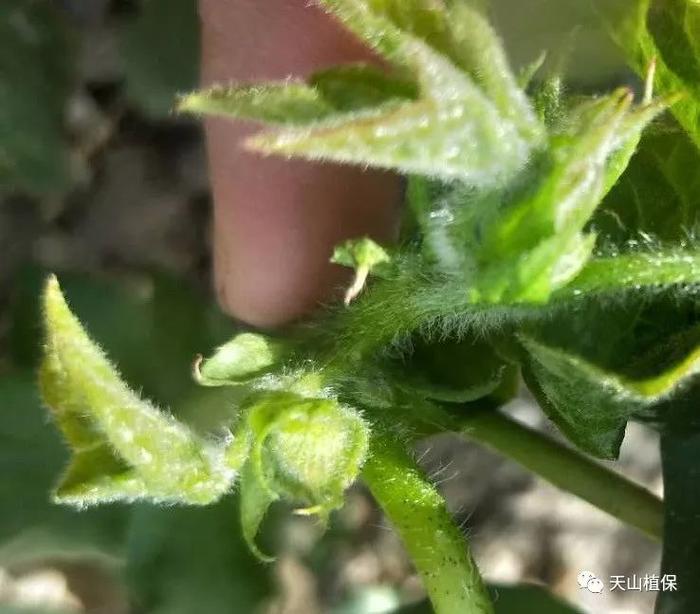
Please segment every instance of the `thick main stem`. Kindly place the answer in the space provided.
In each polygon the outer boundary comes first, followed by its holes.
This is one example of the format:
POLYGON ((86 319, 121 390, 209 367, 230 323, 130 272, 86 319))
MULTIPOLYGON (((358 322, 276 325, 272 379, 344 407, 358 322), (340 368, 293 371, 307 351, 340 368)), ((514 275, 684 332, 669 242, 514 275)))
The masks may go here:
POLYGON ((395 527, 421 576, 434 608, 436 614, 493 614, 493 607, 486 588, 472 559, 465 539, 454 522, 446 507, 444 500, 435 487, 426 478, 416 463, 399 443, 379 432, 375 432, 371 454, 363 470, 363 479, 395 527))
POLYGON ((560 488, 578 496, 593 505, 641 531, 653 539, 661 541, 663 533, 663 501, 646 489, 594 461, 586 456, 553 440, 548 437, 513 420, 496 411, 485 411, 476 413, 460 421, 461 432, 477 442, 484 444, 510 458, 560 488))

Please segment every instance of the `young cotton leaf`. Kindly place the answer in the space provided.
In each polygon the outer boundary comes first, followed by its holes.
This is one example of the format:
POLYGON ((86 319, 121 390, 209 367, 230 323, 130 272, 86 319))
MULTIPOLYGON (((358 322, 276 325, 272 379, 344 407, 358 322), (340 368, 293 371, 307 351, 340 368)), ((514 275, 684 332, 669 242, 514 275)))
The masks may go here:
POLYGON ((311 75, 308 84, 288 80, 276 83, 229 86, 218 86, 184 95, 179 100, 177 110, 183 112, 252 120, 273 124, 288 125, 305 125, 352 111, 377 107, 394 100, 413 99, 418 97, 417 85, 411 80, 392 75, 378 68, 363 64, 356 64, 327 69, 311 75))
POLYGON ((402 63, 406 61, 407 54, 402 47, 405 32, 417 38, 423 39, 436 48, 443 51, 449 46, 447 39, 447 24, 444 0, 318 0, 323 7, 338 18, 353 32, 379 53, 396 63, 402 63))
POLYGON ((474 186, 493 185, 517 173, 526 162, 532 143, 521 136, 516 126, 504 119, 496 108, 471 80, 445 58, 418 40, 407 40, 404 45, 417 73, 421 89, 421 97, 418 101, 384 106, 376 110, 348 114, 309 125, 256 136, 247 142, 250 147, 261 152, 371 166, 436 177, 446 180, 459 180, 474 186))
POLYGON ((486 210, 492 217, 480 229, 472 231, 480 237, 481 245, 475 249, 476 266, 479 274, 470 295, 473 302, 545 302, 553 292, 567 283, 580 271, 588 260, 594 247, 595 235, 582 232, 604 195, 607 161, 630 131, 638 130, 638 121, 630 119, 631 92, 621 90, 600 100, 587 102, 575 109, 563 130, 552 136, 550 149, 539 184, 506 208, 486 210))
POLYGON ((315 88, 299 83, 289 82, 262 85, 218 86, 184 95, 180 98, 177 107, 177 111, 201 114, 253 120, 274 124, 305 125, 331 116, 337 112, 315 88))
POLYGON ((46 339, 45 353, 40 376, 42 395, 75 455, 57 494, 57 500, 82 506, 113 500, 145 498, 156 501, 205 504, 216 500, 228 490, 234 478, 234 472, 224 464, 224 447, 202 440, 186 426, 153 406, 130 390, 96 344, 91 341, 66 303, 55 277, 50 277, 43 298, 46 339))
POLYGON ((365 64, 353 64, 326 69, 312 74, 309 80, 310 86, 314 87, 328 104, 338 111, 344 112, 367 108, 377 107, 393 100, 416 100, 419 95, 418 87, 414 80, 395 75, 373 66, 365 64))
POLYGON ((475 80, 507 120, 517 126, 522 137, 535 143, 542 138, 543 132, 528 100, 511 71, 500 41, 486 19, 476 10, 463 2, 447 3, 442 0, 321 0, 327 9, 334 13, 362 38, 394 62, 415 70, 412 48, 407 43, 411 40, 419 40, 463 70, 475 80))
POLYGON ((205 386, 215 386, 236 385, 246 383, 262 375, 271 369, 281 358, 283 353, 280 345, 267 337, 259 334, 249 333, 243 333, 236 336, 229 342, 219 347, 211 357, 206 359, 199 358, 194 364, 194 377, 197 382, 205 386))
POLYGON ((505 247, 510 251, 521 252, 529 245, 536 244, 543 236, 568 231, 573 227, 578 231, 591 216, 601 196, 603 171, 607 160, 619 143, 622 124, 631 106, 632 94, 627 90, 622 89, 599 100, 587 101, 572 111, 564 127, 552 136, 547 168, 538 186, 521 200, 510 206, 507 212, 495 212, 496 218, 484 246, 485 252, 495 254, 505 247))
POLYGON ((605 180, 604 191, 605 195, 610 191, 627 167, 639 144, 644 128, 657 116, 677 99, 677 95, 666 100, 662 99, 656 100, 652 99, 655 74, 656 70, 656 58, 650 62, 646 75, 644 99, 641 105, 628 114, 622 126, 620 142, 617 148, 608 159, 605 180))
POLYGON ((660 373, 636 379, 605 370, 565 350, 545 345, 528 336, 520 335, 520 340, 528 353, 525 365, 525 372, 528 382, 550 417, 574 443, 586 451, 602 458, 617 458, 627 420, 635 414, 647 412, 652 407, 679 394, 693 377, 700 373, 700 348, 696 347, 678 361, 673 363, 660 373))
POLYGON ((471 67, 483 90, 453 63, 454 42, 444 4, 439 0, 416 0, 400 3, 393 0, 330 0, 324 4, 364 38, 404 67, 397 77, 368 66, 343 67, 312 74, 310 86, 294 83, 212 89, 182 97, 179 110, 253 119, 289 126, 288 130, 259 136, 248 141, 249 146, 262 152, 386 168, 450 180, 458 179, 475 186, 492 185, 519 172, 533 147, 542 142, 543 130, 509 70, 500 45, 485 21, 470 9, 454 17, 465 21, 464 37, 474 28, 482 32, 481 41, 489 43, 488 62, 471 67), (407 68, 413 78, 404 77, 407 68))
POLYGON ((483 89, 496 106, 506 121, 514 124, 523 138, 532 142, 538 142, 543 136, 543 130, 526 95, 519 85, 510 67, 501 43, 487 20, 476 10, 464 2, 455 2, 450 8, 448 17, 452 41, 450 57, 461 67, 466 70, 483 89))
POLYGON ((609 192, 627 168, 631 159, 638 147, 644 128, 656 117, 667 108, 672 101, 658 100, 647 103, 632 111, 626 118, 621 129, 620 143, 607 160, 604 184, 604 195, 609 192))

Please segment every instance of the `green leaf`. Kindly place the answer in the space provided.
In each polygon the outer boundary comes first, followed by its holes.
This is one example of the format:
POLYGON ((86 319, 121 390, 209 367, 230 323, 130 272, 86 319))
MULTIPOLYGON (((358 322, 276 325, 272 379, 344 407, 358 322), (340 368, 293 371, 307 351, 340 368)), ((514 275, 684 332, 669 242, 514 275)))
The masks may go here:
POLYGON ((519 133, 529 141, 538 141, 542 135, 542 128, 526 95, 518 85, 517 80, 510 67, 501 43, 485 17, 475 10, 466 2, 455 2, 451 5, 447 19, 449 20, 453 51, 450 55, 458 65, 467 70, 495 104, 505 119, 517 126, 519 133))
POLYGON ((546 345, 529 336, 521 335, 520 340, 528 353, 526 361, 526 378, 544 409, 570 439, 585 451, 603 458, 616 458, 622 441, 627 420, 636 415, 649 415, 651 409, 681 394, 700 371, 700 348, 697 344, 698 336, 697 329, 683 334, 683 346, 678 338, 671 345, 676 352, 663 356, 660 351, 663 346, 657 345, 652 356, 638 359, 637 370, 647 371, 647 375, 634 377, 604 369, 564 349, 546 345), (683 356, 677 356, 680 348, 689 344, 692 339, 696 342, 683 356), (641 366, 651 365, 654 370, 651 374, 641 366))
POLYGON ((423 234, 423 250, 443 271, 464 279, 470 303, 489 303, 546 302, 555 291, 569 283, 585 265, 592 253, 596 237, 585 228, 604 195, 611 177, 622 171, 644 124, 651 120, 664 106, 659 101, 632 108, 630 91, 620 90, 609 96, 579 104, 553 128, 548 151, 536 156, 516 186, 499 190, 478 191, 460 186, 425 185, 420 198, 415 199, 415 189, 411 190, 411 202, 423 234))
POLYGON ((67 141, 65 137, 64 114, 71 84, 71 49, 69 32, 61 20, 57 8, 50 3, 27 0, 4 0, 0 9, 0 187, 43 193, 56 193, 66 189, 70 181, 67 141))
MULTIPOLYGON (((670 574, 676 576, 677 590, 660 592, 658 596, 655 612, 659 614, 678 614, 694 611, 700 597, 700 588, 697 582, 697 575, 700 568, 700 535, 697 530, 697 518, 700 501, 699 491, 696 486, 700 473, 700 435, 695 428, 688 429, 687 425, 677 425, 662 434, 661 445, 665 506, 664 539, 662 565, 662 574, 670 574)), ((693 415, 698 406, 693 402, 693 415)))
POLYGON ((198 383, 205 386, 235 385, 249 382, 267 372, 280 361, 283 352, 281 345, 263 335, 251 333, 242 333, 237 335, 230 341, 219 347, 211 357, 203 360, 198 359, 194 367, 195 378, 198 383))
POLYGON ((631 92, 619 90, 613 94, 597 100, 585 102, 574 109, 561 128, 550 137, 550 152, 535 170, 540 176, 507 206, 481 206, 483 214, 469 212, 462 225, 470 243, 477 246, 472 257, 476 280, 469 293, 472 302, 545 302, 555 290, 565 285, 579 273, 590 257, 595 243, 595 235, 583 231, 603 198, 610 173, 619 172, 626 158, 615 160, 615 171, 610 171, 609 160, 621 146, 637 136, 642 126, 658 112, 656 105, 652 110, 631 108, 631 92))
POLYGON ((698 147, 700 142, 700 57, 697 48, 697 22, 700 9, 694 0, 671 0, 667 2, 653 2, 649 0, 627 0, 613 3, 599 0, 595 0, 594 4, 607 28, 611 37, 623 50, 631 67, 642 77, 653 60, 657 62, 656 88, 663 96, 685 94, 670 109, 698 147))
POLYGON ((363 108, 376 107, 397 99, 416 100, 419 95, 417 84, 411 79, 387 72, 374 66, 362 64, 352 64, 326 69, 312 74, 309 80, 310 85, 316 88, 326 101, 339 111, 351 111, 363 108))
POLYGON ((698 223, 698 211, 700 207, 700 173, 694 171, 700 168, 700 151, 687 137, 675 122, 666 122, 646 131, 627 169, 606 197, 594 219, 593 224, 597 231, 609 241, 622 245, 630 241, 639 241, 640 236, 650 236, 659 241, 684 241, 693 233, 698 223))
POLYGON ((311 75, 309 86, 295 83, 216 88, 186 96, 180 102, 180 110, 228 115, 286 125, 286 129, 249 138, 248 146, 262 152, 372 166, 449 179, 458 179, 475 186, 491 185, 518 172, 525 164, 531 149, 541 144, 545 132, 509 69, 501 46, 485 20, 470 8, 455 5, 448 12, 440 0, 418 0, 407 5, 385 0, 330 0, 323 5, 398 65, 393 73, 362 65, 334 68, 311 75), (478 51, 473 38, 478 37, 478 51))
POLYGON ((232 497, 226 497, 219 502, 208 507, 166 508, 142 504, 134 510, 127 546, 127 579, 135 605, 139 610, 153 614, 191 614, 196 611, 211 614, 229 614, 233 611, 255 612, 274 589, 266 568, 259 565, 247 549, 237 522, 239 501, 232 497))
POLYGON ((562 351, 533 343, 525 345, 530 353, 523 367, 523 375, 527 385, 543 410, 569 440, 582 450, 599 458, 616 459, 624 437, 627 420, 632 412, 626 407, 619 407, 614 401, 615 385, 608 381, 603 384, 597 378, 608 374, 562 351))
POLYGON ((444 3, 440 0, 321 0, 321 4, 338 18, 351 30, 381 54, 398 63, 405 62, 406 58, 402 45, 406 33, 425 40, 442 51, 448 47, 447 23, 444 3))
POLYGON ((695 0, 670 0, 663 3, 654 2, 650 3, 646 20, 646 24, 662 57, 669 68, 685 82, 700 92, 700 46, 697 41, 700 33, 700 8, 695 0))
POLYGON ((532 142, 522 137, 515 126, 504 119, 490 100, 470 79, 447 60, 419 41, 407 40, 404 45, 406 55, 410 57, 421 88, 421 98, 415 102, 387 105, 374 110, 343 115, 308 126, 259 135, 247 142, 252 148, 264 152, 367 165, 442 178, 447 180, 458 179, 473 185, 488 185, 517 172, 524 165, 532 142))
POLYGON ((322 4, 371 46, 391 60, 410 69, 414 68, 410 49, 406 47, 406 41, 417 38, 466 72, 477 82, 507 120, 517 126, 521 136, 527 140, 536 141, 543 135, 530 105, 511 71, 500 42, 485 18, 466 3, 435 0, 323 0, 322 4))
POLYGON ((302 126, 350 112, 382 106, 387 103, 418 98, 417 86, 411 80, 394 76, 378 68, 362 64, 356 64, 327 69, 310 75, 308 84, 288 80, 276 83, 229 86, 218 86, 181 96, 177 104, 178 111, 260 121, 271 124, 302 126))
POLYGON ((141 9, 136 19, 125 28, 121 38, 120 45, 124 60, 127 96, 149 115, 156 117, 164 117, 170 113, 176 93, 192 90, 198 82, 199 48, 199 23, 196 0, 147 0, 140 5, 141 9))
POLYGON ((225 446, 203 440, 186 426, 139 397, 126 386, 100 349, 91 341, 67 305, 54 277, 48 280, 44 297, 44 313, 47 338, 45 354, 40 376, 42 395, 75 455, 56 494, 57 500, 81 506, 118 499, 150 498, 154 500, 200 504, 215 501, 230 488, 234 473, 225 465, 225 446))
POLYGON ((276 84, 232 86, 216 86, 209 89, 188 94, 178 100, 178 111, 227 117, 255 120, 275 124, 305 125, 329 117, 336 113, 336 109, 327 102, 316 88, 299 83, 285 82, 276 84))
POLYGON ((659 99, 646 101, 627 115, 623 123, 622 134, 620 141, 610 155, 606 163, 604 186, 603 190, 606 195, 626 170, 632 157, 636 151, 644 129, 649 123, 668 107, 672 99, 666 100, 659 99))
POLYGON ((397 386, 410 394, 440 401, 455 403, 464 403, 474 401, 493 393, 502 383, 506 370, 506 365, 497 355, 489 343, 471 336, 461 340, 443 340, 439 342, 429 343, 419 339, 413 343, 412 350, 409 355, 401 360, 396 360, 386 367, 394 377, 397 386))

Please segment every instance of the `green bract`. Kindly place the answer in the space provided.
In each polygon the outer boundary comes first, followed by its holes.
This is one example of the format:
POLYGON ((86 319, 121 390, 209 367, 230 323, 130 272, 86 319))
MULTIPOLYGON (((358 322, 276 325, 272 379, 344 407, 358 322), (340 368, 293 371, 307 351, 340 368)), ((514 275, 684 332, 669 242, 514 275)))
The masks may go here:
POLYGON ((55 278, 50 278, 44 296, 44 313, 47 337, 40 379, 43 396, 74 454, 56 492, 56 500, 80 506, 121 499, 151 499, 156 501, 205 504, 215 501, 228 490, 234 478, 234 471, 226 465, 223 449, 199 437, 187 427, 141 398, 126 386, 98 346, 92 342, 68 307, 55 278))
POLYGON ((325 520, 329 512, 341 506, 344 491, 356 478, 368 452, 368 426, 354 410, 340 405, 332 399, 312 399, 286 393, 271 393, 265 395, 248 410, 246 422, 239 428, 238 435, 250 443, 250 456, 244 468, 241 486, 243 531, 252 549, 262 557, 254 543, 254 538, 269 505, 279 498, 285 498, 308 506, 297 513, 318 515, 325 520))

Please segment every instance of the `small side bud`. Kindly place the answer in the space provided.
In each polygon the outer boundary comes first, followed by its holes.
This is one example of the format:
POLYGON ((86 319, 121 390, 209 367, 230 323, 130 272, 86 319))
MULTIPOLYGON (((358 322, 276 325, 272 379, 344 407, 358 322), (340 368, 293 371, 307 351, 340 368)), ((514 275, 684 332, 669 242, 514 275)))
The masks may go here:
POLYGON ((354 268, 356 272, 353 282, 346 292, 344 299, 345 305, 349 305, 361 292, 370 273, 374 271, 379 265, 390 263, 390 257, 385 249, 368 237, 359 239, 349 240, 335 248, 331 262, 340 265, 354 268))
POLYGON ((201 356, 196 357, 193 367, 193 376, 198 383, 204 386, 219 386, 243 384, 267 372, 281 359, 282 353, 280 345, 263 335, 251 333, 243 333, 236 336, 230 341, 218 348, 210 358, 205 359, 201 356))

